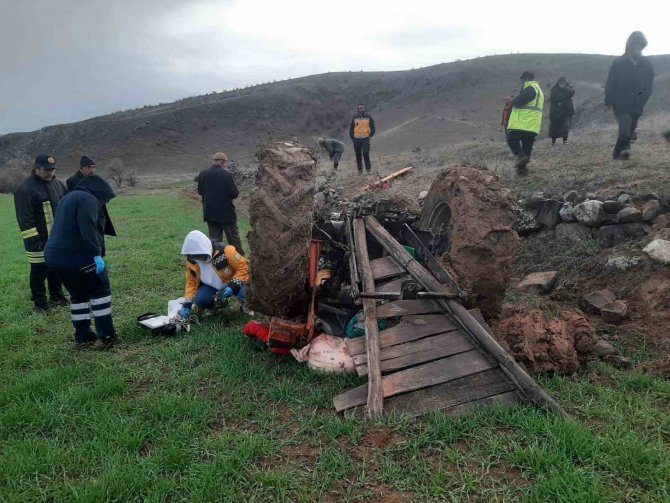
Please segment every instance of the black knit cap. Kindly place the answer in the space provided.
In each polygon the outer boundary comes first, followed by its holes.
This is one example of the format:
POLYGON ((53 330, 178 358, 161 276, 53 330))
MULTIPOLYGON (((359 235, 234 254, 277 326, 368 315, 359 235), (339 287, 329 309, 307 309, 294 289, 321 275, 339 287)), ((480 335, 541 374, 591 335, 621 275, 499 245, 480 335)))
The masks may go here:
POLYGON ((95 166, 96 164, 93 160, 86 156, 82 156, 80 160, 80 168, 86 167, 89 166, 95 166))
POLYGON ((520 79, 525 81, 529 80, 533 80, 535 77, 534 73, 529 71, 524 71, 521 76, 520 79))

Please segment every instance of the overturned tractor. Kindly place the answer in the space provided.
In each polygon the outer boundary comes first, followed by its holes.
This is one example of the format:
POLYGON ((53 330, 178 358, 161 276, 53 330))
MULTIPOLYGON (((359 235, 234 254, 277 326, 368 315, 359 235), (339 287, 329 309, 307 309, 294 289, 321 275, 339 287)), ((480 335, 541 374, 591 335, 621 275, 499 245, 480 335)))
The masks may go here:
POLYGON ((454 415, 488 404, 537 403, 565 417, 565 413, 508 355, 485 328, 479 311, 469 312, 464 306, 479 306, 486 315, 494 315, 502 301, 518 239, 512 227, 514 220, 510 194, 486 168, 466 166, 451 167, 436 179, 420 212, 416 203, 399 196, 384 197, 385 191, 367 192, 345 202, 330 189, 314 196, 315 161, 311 152, 295 144, 272 143, 259 154, 260 165, 251 206, 252 308, 272 317, 268 345, 301 347, 319 332, 343 338, 358 375, 368 376, 368 384, 347 391, 333 399, 336 409, 351 415, 365 414, 374 417, 390 412, 416 415, 433 409, 454 415))

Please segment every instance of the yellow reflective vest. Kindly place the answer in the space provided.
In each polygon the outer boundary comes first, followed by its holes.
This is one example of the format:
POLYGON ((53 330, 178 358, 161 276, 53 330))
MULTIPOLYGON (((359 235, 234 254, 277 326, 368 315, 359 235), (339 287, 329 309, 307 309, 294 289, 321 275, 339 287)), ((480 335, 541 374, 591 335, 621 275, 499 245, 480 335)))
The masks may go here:
POLYGON ((536 97, 530 102, 522 106, 513 108, 509 121, 508 130, 515 130, 531 132, 539 134, 541 128, 544 104, 544 95, 540 86, 536 81, 528 81, 524 83, 524 90, 528 87, 533 87, 536 92, 536 97))

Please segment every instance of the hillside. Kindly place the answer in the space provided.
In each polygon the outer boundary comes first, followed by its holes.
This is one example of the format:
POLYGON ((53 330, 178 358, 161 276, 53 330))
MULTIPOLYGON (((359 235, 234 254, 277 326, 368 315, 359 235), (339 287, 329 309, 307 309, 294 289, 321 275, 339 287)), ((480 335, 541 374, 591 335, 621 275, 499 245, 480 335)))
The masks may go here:
MULTIPOLYGON (((374 144, 374 155, 386 156, 468 142, 500 140, 499 119, 502 97, 516 92, 521 71, 532 69, 543 86, 548 88, 563 74, 576 86, 577 128, 612 121, 602 105, 602 88, 612 56, 553 54, 493 56, 405 71, 329 73, 181 100, 177 102, 117 113, 70 124, 46 127, 37 132, 8 134, 0 137, 0 164, 4 165, 13 158, 28 163, 37 152, 52 152, 66 171, 74 168, 80 155, 85 153, 95 159, 103 171, 117 157, 127 166, 133 167, 141 178, 154 174, 171 178, 189 178, 206 164, 213 151, 224 150, 242 166, 251 163, 258 144, 270 137, 296 136, 310 144, 315 136, 327 134, 346 139, 348 122, 358 101, 365 102, 377 121, 378 131, 374 144)), ((670 56, 653 57, 657 75, 656 91, 648 107, 648 115, 670 110, 670 56)))

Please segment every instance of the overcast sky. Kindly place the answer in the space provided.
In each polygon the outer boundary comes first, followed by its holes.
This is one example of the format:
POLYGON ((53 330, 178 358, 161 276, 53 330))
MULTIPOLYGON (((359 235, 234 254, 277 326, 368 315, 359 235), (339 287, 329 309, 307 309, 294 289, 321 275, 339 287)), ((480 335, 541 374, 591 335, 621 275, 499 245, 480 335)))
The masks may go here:
POLYGON ((568 52, 620 54, 630 31, 643 30, 650 41, 647 54, 670 54, 670 33, 667 2, 636 1, 628 13, 614 1, 571 0, 511 3, 488 1, 451 2, 447 1, 332 0, 327 2, 299 0, 0 0, 0 67, 3 75, 0 99, 0 133, 38 129, 47 125, 70 122, 111 112, 256 83, 331 71, 407 69, 479 56, 517 52, 568 52))

